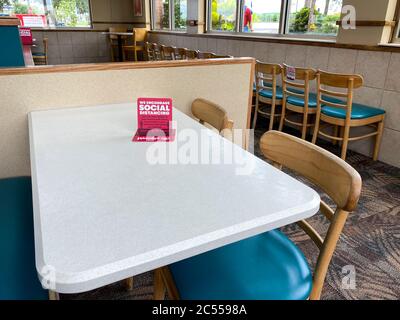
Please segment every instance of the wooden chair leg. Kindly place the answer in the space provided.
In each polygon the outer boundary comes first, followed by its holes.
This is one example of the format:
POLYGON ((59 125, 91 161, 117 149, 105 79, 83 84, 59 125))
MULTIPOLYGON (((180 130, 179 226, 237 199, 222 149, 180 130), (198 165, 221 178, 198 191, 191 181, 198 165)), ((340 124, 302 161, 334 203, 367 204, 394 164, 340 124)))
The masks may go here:
POLYGON ((384 122, 383 120, 378 123, 376 140, 375 143, 373 156, 373 160, 376 161, 378 160, 379 152, 382 138, 383 134, 384 126, 384 122))
POLYGON ((256 104, 254 112, 253 123, 252 128, 255 129, 257 120, 258 113, 259 107, 259 100, 258 95, 257 93, 256 100, 256 104))
POLYGON ((303 116, 302 133, 302 139, 305 140, 306 140, 307 128, 308 118, 308 114, 306 113, 304 113, 303 116))
POLYGON ((269 130, 273 130, 273 127, 275 115, 276 102, 274 98, 273 97, 271 104, 270 121, 269 126, 269 130))
POLYGON ((162 270, 161 268, 154 270, 154 292, 153 299, 156 300, 164 300, 165 298, 165 287, 163 279, 162 270))
POLYGON ((318 138, 320 122, 320 111, 317 111, 315 122, 314 131, 312 141, 313 144, 316 144, 317 138, 318 138))
POLYGON ((48 293, 49 295, 49 300, 60 300, 59 294, 56 292, 51 290, 50 289, 48 293))
POLYGON ((283 129, 286 113, 286 99, 284 96, 284 99, 282 101, 282 109, 280 122, 278 131, 283 131, 283 129))
POLYGON ((134 53, 134 59, 136 63, 138 60, 137 54, 137 50, 135 48, 134 53))
POLYGON ((344 129, 343 140, 342 144, 341 157, 343 160, 346 160, 346 156, 347 152, 349 138, 350 128, 350 126, 345 126, 344 129))
POLYGON ((126 289, 128 291, 132 291, 134 286, 134 281, 133 277, 129 277, 131 278, 128 278, 124 280, 126 289))
POLYGON ((179 300, 179 293, 176 287, 171 273, 168 267, 163 267, 161 271, 162 271, 162 274, 165 286, 168 294, 168 298, 172 300, 179 300))

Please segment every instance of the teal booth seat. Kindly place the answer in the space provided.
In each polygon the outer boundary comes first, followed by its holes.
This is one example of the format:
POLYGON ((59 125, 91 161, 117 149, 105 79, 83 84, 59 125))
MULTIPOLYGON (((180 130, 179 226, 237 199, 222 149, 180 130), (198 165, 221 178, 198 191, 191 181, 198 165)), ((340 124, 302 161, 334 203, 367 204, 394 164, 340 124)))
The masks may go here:
POLYGON ((19 177, 21 178, 0 179, 0 300, 25 300, 48 299, 48 292, 42 288, 36 270, 35 264, 34 241, 33 218, 31 180, 29 177, 19 177))
POLYGON ((169 266, 181 298, 185 300, 283 300, 304 300, 308 298, 312 288, 312 275, 305 257, 295 244, 288 239, 284 234, 277 230, 273 230, 196 256, 176 263, 169 266))
MULTIPOLYGON (((353 103, 352 106, 351 119, 355 120, 359 120, 369 118, 380 115, 385 114, 385 111, 381 109, 364 105, 363 104, 353 103)), ((342 119, 346 119, 346 112, 347 110, 343 108, 339 108, 326 105, 321 106, 321 113, 331 117, 342 119)), ((346 102, 342 101, 342 100, 331 97, 326 96, 322 96, 322 99, 329 102, 346 105, 346 102)))
POLYGON ((23 55, 23 50, 21 42, 19 33, 18 26, 0 26, 0 39, 1 43, 0 56, 0 68, 9 67, 21 67, 25 66, 25 63, 23 55))
MULTIPOLYGON (((303 98, 295 96, 288 96, 287 98, 287 102, 294 106, 303 107, 305 103, 303 98)), ((310 108, 316 108, 317 106, 317 95, 313 93, 309 93, 309 97, 308 106, 310 108)), ((294 92, 296 91, 292 89, 291 89, 290 90, 294 92)))

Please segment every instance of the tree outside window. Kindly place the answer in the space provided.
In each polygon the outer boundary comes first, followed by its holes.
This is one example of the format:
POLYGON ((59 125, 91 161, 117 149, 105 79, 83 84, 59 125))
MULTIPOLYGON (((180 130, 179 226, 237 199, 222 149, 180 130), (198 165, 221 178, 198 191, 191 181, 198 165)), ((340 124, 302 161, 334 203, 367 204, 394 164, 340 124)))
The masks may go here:
POLYGON ((154 16, 153 14, 154 24, 154 28, 160 30, 186 30, 187 10, 187 0, 153 0, 153 8, 154 16), (170 20, 173 23, 170 26, 170 20))
POLYGON ((0 0, 0 13, 11 15, 17 14, 20 15, 41 15, 46 16, 49 27, 91 27, 90 16, 89 0, 0 0))
POLYGON ((336 25, 336 21, 340 20, 341 9, 342 5, 342 0, 292 0, 290 3, 288 21, 289 33, 309 34, 332 35, 336 35, 338 31, 338 26, 336 25))
POLYGON ((236 21, 237 0, 212 0, 211 5, 211 29, 218 31, 235 31, 236 21))

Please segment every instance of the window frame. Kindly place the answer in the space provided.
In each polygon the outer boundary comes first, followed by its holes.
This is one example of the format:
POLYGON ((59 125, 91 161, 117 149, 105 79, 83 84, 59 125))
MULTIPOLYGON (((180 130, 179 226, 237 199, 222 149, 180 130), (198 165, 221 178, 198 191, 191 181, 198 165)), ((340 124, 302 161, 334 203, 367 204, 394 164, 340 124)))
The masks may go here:
POLYGON ((289 21, 288 17, 289 11, 289 4, 291 0, 281 0, 281 8, 279 26, 278 33, 264 33, 260 32, 254 33, 247 33, 242 31, 243 17, 243 9, 245 0, 236 0, 237 4, 236 17, 236 21, 239 17, 239 23, 236 23, 235 31, 212 30, 211 26, 212 22, 211 15, 211 6, 212 0, 207 0, 206 3, 206 33, 213 34, 226 34, 238 36, 253 37, 279 38, 302 39, 319 40, 336 40, 337 35, 305 34, 292 34, 288 32, 289 28, 289 21))
POLYGON ((399 0, 396 7, 394 19, 396 19, 396 24, 393 31, 392 41, 391 42, 395 44, 400 44, 400 2, 399 0))
MULTIPOLYGON (((151 30, 153 30, 159 32, 170 32, 185 33, 187 30, 187 23, 185 29, 176 29, 175 26, 175 18, 174 20, 175 14, 175 0, 169 0, 169 15, 168 19, 169 23, 169 28, 167 29, 158 29, 155 27, 156 23, 156 17, 155 15, 156 13, 154 9, 154 2, 158 0, 150 0, 150 8, 151 26, 151 30)), ((191 0, 187 0, 187 2, 189 1, 191 0)))

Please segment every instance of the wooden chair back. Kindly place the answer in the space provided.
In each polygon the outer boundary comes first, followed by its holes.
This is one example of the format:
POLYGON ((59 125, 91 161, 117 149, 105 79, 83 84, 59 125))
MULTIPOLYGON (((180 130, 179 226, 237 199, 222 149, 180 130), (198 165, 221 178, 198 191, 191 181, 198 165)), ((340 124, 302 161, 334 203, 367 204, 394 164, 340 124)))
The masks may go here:
POLYGON ((324 191, 336 204, 336 210, 334 211, 323 201, 321 201, 320 210, 331 223, 324 240, 308 222, 304 221, 298 222, 299 226, 306 232, 315 243, 320 250, 314 274, 312 291, 310 295, 310 299, 319 299, 329 265, 339 238, 349 213, 355 210, 360 196, 362 183, 361 178, 357 171, 344 161, 331 153, 311 143, 296 137, 277 131, 269 131, 263 135, 260 141, 260 148, 265 157, 282 167, 283 166, 306 178, 324 191))
POLYGON ((148 61, 153 61, 154 59, 154 53, 152 45, 152 43, 146 42, 145 43, 144 47, 145 49, 145 59, 148 61))
POLYGON ((43 47, 41 51, 33 56, 33 60, 35 65, 47 65, 48 63, 48 38, 44 38, 43 41, 43 47))
POLYGON ((233 121, 228 119, 227 112, 223 108, 216 104, 207 100, 199 98, 193 101, 191 108, 192 114, 198 119, 201 124, 207 123, 221 132, 225 129, 229 129, 229 130, 233 128, 233 121))
POLYGON ((279 75, 281 75, 282 71, 282 66, 278 64, 274 64, 264 63, 256 60, 255 72, 256 70, 256 88, 257 92, 263 89, 267 89, 272 91, 274 96, 276 95, 276 88, 278 80, 279 75), (270 84, 272 86, 265 86, 266 83, 270 84))
POLYGON ((160 46, 161 50, 161 59, 164 60, 176 60, 175 57, 175 50, 176 48, 172 46, 166 46, 162 45, 160 46))
POLYGON ((43 38, 43 48, 45 63, 47 66, 48 62, 48 38, 43 38))
POLYGON ((151 45, 151 49, 153 53, 153 59, 154 61, 158 61, 162 59, 161 54, 161 50, 158 44, 156 43, 152 43, 151 45))
POLYGON ((135 41, 134 45, 136 45, 136 42, 146 42, 147 38, 147 36, 148 30, 145 28, 134 28, 133 30, 135 34, 135 41))
POLYGON ((346 109, 346 120, 350 122, 353 101, 354 89, 361 87, 363 84, 363 80, 362 76, 355 74, 342 74, 332 73, 320 70, 317 71, 318 110, 320 110, 321 105, 327 105, 332 107, 346 109), (334 88, 341 89, 346 89, 341 92, 334 88), (333 102, 330 98, 333 98, 333 102))
POLYGON ((283 91, 285 97, 291 96, 295 96, 300 98, 304 100, 304 110, 305 114, 308 110, 308 106, 310 89, 310 81, 315 80, 316 76, 316 70, 311 68, 296 68, 294 73, 295 79, 288 79, 288 69, 291 67, 283 63, 283 79, 282 83, 283 91))
POLYGON ((211 58, 215 59, 220 58, 233 58, 233 56, 229 55, 221 55, 213 53, 212 52, 211 58))
POLYGON ((186 59, 193 60, 193 59, 197 59, 197 51, 193 50, 185 49, 185 53, 186 59))
POLYGON ((178 60, 186 60, 186 50, 188 49, 184 48, 175 48, 175 53, 174 51, 175 59, 178 60))
POLYGON ((175 53, 174 51, 175 60, 185 60, 186 58, 186 50, 188 49, 184 48, 176 48, 175 46, 175 53))
POLYGON ((214 57, 214 53, 209 52, 205 52, 197 51, 197 58, 200 59, 210 59, 214 57))

